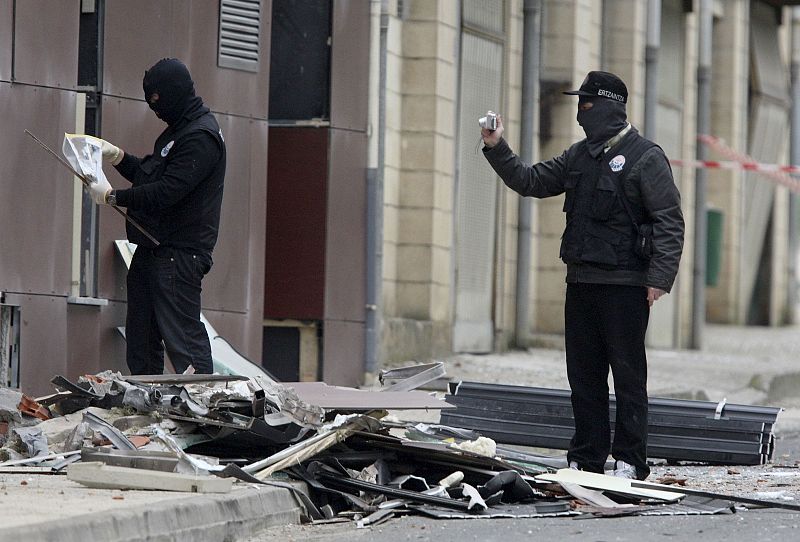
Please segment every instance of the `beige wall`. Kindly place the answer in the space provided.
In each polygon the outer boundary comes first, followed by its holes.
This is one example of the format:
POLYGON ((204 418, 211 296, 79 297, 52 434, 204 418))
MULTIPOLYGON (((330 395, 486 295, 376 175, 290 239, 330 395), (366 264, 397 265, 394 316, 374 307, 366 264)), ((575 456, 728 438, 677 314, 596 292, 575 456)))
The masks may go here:
MULTIPOLYGON (((390 24, 384 260, 385 357, 424 357, 425 351, 448 349, 453 303, 453 193, 456 146, 475 143, 455 141, 458 106, 458 40, 460 32, 460 3, 448 0, 412 1, 405 21, 393 15, 390 24), (418 343, 414 349, 400 343, 411 338, 418 343)), ((604 3, 588 0, 543 0, 541 77, 543 134, 537 125, 534 155, 543 160, 557 155, 584 135, 575 121, 575 99, 560 92, 579 85, 589 70, 602 69, 619 74, 629 87, 628 119, 641 130, 644 118, 645 58, 647 0, 620 0, 604 3)), ((748 138, 749 30, 751 0, 729 0, 715 3, 712 85, 712 132, 736 149, 746 150, 748 138)), ((531 322, 535 333, 562 333, 565 265, 557 258, 564 225, 563 197, 533 201, 531 293, 531 322)), ((709 205, 725 209, 722 267, 719 286, 707 290, 709 322, 744 323, 749 300, 741 297, 743 196, 740 172, 712 169, 707 185, 709 205)), ((494 290, 495 350, 501 350, 515 345, 518 196, 498 182, 498 200, 494 290)), ((501 108, 509 144, 519 151, 521 121, 523 0, 507 0, 503 104, 501 108)), ((672 298, 675 302, 675 346, 689 346, 692 312, 695 169, 685 168, 676 175, 686 222, 684 254, 672 298)), ((694 160, 696 152, 697 9, 680 17, 685 35, 682 96, 675 97, 683 106, 676 158, 694 160)), ((771 296, 771 322, 778 323, 785 311, 787 220, 786 189, 779 189, 775 202, 771 296)), ((710 158, 724 158, 710 152, 710 158)))

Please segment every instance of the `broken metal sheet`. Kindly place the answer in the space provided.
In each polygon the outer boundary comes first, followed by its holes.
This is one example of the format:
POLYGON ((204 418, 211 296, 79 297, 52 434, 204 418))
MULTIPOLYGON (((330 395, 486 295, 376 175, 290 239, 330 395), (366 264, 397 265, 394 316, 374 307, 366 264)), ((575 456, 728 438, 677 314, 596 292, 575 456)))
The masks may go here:
POLYGON ((41 463, 40 466, 47 466, 55 472, 59 472, 69 465, 76 462, 84 460, 83 459, 82 455, 74 455, 66 457, 59 459, 57 458, 41 463))
POLYGON ((301 399, 293 388, 280 384, 272 382, 268 382, 263 379, 256 378, 256 382, 261 388, 264 393, 265 401, 268 401, 277 406, 281 413, 289 418, 296 423, 305 427, 318 427, 324 424, 325 416, 325 411, 321 406, 309 403, 301 399))
POLYGON ((201 425, 209 425, 244 430, 250 430, 254 419, 249 417, 237 415, 233 413, 226 413, 230 420, 225 420, 196 416, 185 416, 169 413, 165 413, 164 417, 175 420, 190 422, 201 425))
POLYGON ((210 472, 216 472, 224 470, 224 467, 217 465, 212 465, 201 459, 186 453, 180 445, 172 436, 168 434, 160 427, 155 426, 155 436, 160 440, 177 456, 176 463, 180 460, 191 467, 196 474, 207 474, 210 472))
POLYGON ((35 426, 27 427, 14 427, 13 432, 17 434, 27 449, 29 458, 35 458, 49 455, 49 451, 47 439, 40 428, 35 426))
POLYGON ((91 429, 99 433, 109 440, 117 449, 124 449, 135 450, 136 446, 121 432, 110 424, 99 417, 87 411, 83 413, 83 421, 88 423, 91 429))
MULTIPOLYGON (((442 425, 418 423, 411 427, 405 427, 405 437, 410 440, 424 442, 452 442, 469 441, 478 439, 481 435, 475 431, 442 425)), ((527 453, 496 445, 496 454, 503 460, 523 468, 527 471, 536 473, 545 472, 551 472, 567 466, 566 456, 550 457, 527 453)))
POLYGON ((381 390, 385 392, 390 391, 397 391, 397 392, 414 390, 430 382, 444 377, 446 373, 443 362, 436 362, 434 363, 424 364, 413 366, 380 371, 379 376, 379 381, 383 384, 389 380, 399 380, 399 381, 381 390))
POLYGON ((357 521, 357 528, 365 528, 369 526, 374 526, 385 522, 394 517, 396 513, 393 509, 379 509, 368 516, 357 521))
POLYGON ((173 472, 178 463, 178 458, 175 453, 155 451, 137 450, 124 450, 104 448, 96 448, 89 447, 81 449, 81 460, 89 462, 101 462, 113 466, 162 471, 165 472, 173 472))
POLYGON ((233 478, 244 482, 283 488, 289 490, 305 510, 304 516, 309 520, 315 521, 321 520, 325 517, 323 514, 311 500, 309 496, 296 486, 289 483, 277 481, 268 481, 260 480, 249 474, 236 465, 231 463, 221 470, 213 472, 214 475, 225 478, 233 478))
POLYGON ((51 379, 51 383, 59 389, 64 391, 68 391, 77 396, 92 399, 102 399, 104 395, 101 395, 96 393, 90 389, 86 389, 68 380, 59 374, 51 379))
POLYGON ((205 477, 190 475, 111 466, 97 462, 83 462, 70 465, 67 470, 67 478, 88 487, 104 489, 133 489, 175 491, 199 493, 229 493, 232 487, 233 480, 229 478, 222 478, 209 476, 205 477))
POLYGON ((139 375, 123 376, 122 380, 129 382, 155 384, 174 384, 179 385, 214 382, 225 382, 246 381, 250 378, 246 376, 236 375, 200 374, 185 375, 171 374, 162 374, 160 375, 139 375))
POLYGON ((631 487, 646 490, 653 487, 657 487, 659 491, 680 493, 683 494, 736 502, 752 505, 756 507, 777 508, 800 511, 800 505, 789 504, 730 495, 698 490, 682 487, 678 489, 671 486, 646 482, 631 481, 631 487))
POLYGON ((658 484, 642 484, 635 481, 606 475, 572 469, 561 469, 554 473, 537 475, 535 480, 559 483, 563 481, 573 483, 587 487, 616 493, 637 498, 652 499, 668 502, 674 502, 683 498, 686 494, 680 490, 658 484))
POLYGON ((558 482, 565 491, 580 501, 588 505, 602 509, 610 509, 629 508, 636 505, 626 503, 622 504, 614 501, 599 491, 593 490, 574 483, 562 481, 558 482))
POLYGON ((371 391, 328 385, 323 382, 291 382, 283 385, 293 388, 302 401, 331 410, 365 411, 381 409, 402 410, 409 410, 418 409, 433 410, 453 408, 456 407, 423 391, 371 391))
POLYGON ((735 508, 731 502, 714 499, 706 499, 695 497, 688 497, 680 503, 655 505, 627 505, 623 507, 597 507, 591 506, 579 510, 590 517, 612 518, 630 516, 672 516, 695 515, 707 515, 730 514, 735 513, 735 508))
POLYGON ((246 466, 244 470, 250 473, 256 472, 256 477, 263 479, 270 476, 274 473, 310 458, 338 443, 346 439, 353 434, 364 429, 377 429, 378 421, 373 418, 365 416, 341 417, 344 422, 332 429, 328 429, 311 438, 300 442, 256 463, 246 466))
POLYGON ((467 514, 431 505, 420 506, 416 505, 408 507, 418 513, 439 519, 502 519, 560 517, 579 516, 580 512, 570 510, 569 501, 546 502, 523 504, 497 505, 480 514, 467 514))
MULTIPOLYGON (((11 466, 9 467, 0 467, 0 474, 21 474, 28 475, 32 474, 49 475, 63 474, 61 472, 55 471, 52 467, 32 466, 21 466, 17 467, 11 466)), ((79 458, 81 456, 74 456, 79 458)))
POLYGON ((481 495, 476 488, 471 485, 463 482, 460 487, 464 496, 469 499, 468 510, 481 512, 487 510, 488 506, 481 495))
POLYGON ((5 467, 16 466, 35 463, 57 458, 62 458, 73 455, 79 455, 81 451, 77 450, 75 451, 60 453, 53 453, 43 456, 7 461, 0 463, 0 467, 5 467))
POLYGON ((355 489, 355 490, 384 495, 416 502, 431 504, 437 504, 443 507, 466 511, 471 508, 471 503, 459 500, 428 495, 423 493, 399 489, 345 477, 324 472, 319 472, 316 476, 319 481, 326 485, 341 488, 355 489))

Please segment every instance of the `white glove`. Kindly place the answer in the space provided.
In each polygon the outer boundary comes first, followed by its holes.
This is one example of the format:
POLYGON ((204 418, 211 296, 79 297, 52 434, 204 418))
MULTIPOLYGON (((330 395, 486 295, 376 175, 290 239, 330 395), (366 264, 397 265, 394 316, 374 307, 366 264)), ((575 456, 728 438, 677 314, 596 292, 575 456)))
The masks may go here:
POLYGON ((117 165, 121 161, 124 156, 124 152, 118 147, 105 140, 101 139, 100 140, 103 159, 110 161, 112 165, 117 165))
POLYGON ((90 183, 87 188, 93 200, 98 204, 106 204, 106 195, 113 189, 109 182, 104 177, 98 180, 93 176, 87 174, 86 178, 90 183))

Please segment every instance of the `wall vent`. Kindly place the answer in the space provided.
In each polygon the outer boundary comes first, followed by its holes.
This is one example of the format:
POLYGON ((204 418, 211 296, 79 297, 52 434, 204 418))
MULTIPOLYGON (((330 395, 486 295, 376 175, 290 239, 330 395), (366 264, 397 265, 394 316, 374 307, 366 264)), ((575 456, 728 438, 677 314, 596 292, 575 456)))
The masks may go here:
POLYGON ((218 55, 218 66, 226 68, 230 68, 254 72, 258 71, 259 66, 261 39, 261 0, 221 0, 220 5, 218 55))

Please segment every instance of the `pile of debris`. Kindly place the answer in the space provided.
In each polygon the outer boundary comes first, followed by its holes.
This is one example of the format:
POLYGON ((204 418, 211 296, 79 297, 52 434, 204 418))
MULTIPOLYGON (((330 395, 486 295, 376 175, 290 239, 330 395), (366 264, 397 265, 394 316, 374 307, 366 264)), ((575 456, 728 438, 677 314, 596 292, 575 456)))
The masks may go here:
MULTIPOLYGON (((355 520, 358 527, 371 526, 398 514, 415 513, 441 518, 525 517, 596 515, 710 514, 733 512, 732 499, 664 484, 649 484, 561 468, 565 460, 505 448, 476 432, 454 427, 400 421, 387 411, 454 409, 452 404, 416 388, 443 375, 441 363, 383 372, 381 382, 396 382, 377 392, 331 386, 321 383, 279 383, 264 376, 210 375, 125 376, 109 372, 84 376, 74 383, 60 376, 54 377, 55 394, 34 399, 9 389, 0 389, 0 472, 61 473, 90 488, 149 489, 197 492, 229 492, 237 481, 278 485, 292 489, 310 520, 355 520), (305 482, 308 493, 287 482, 287 478, 305 482)), ((757 502, 797 510, 789 504, 757 502)))

